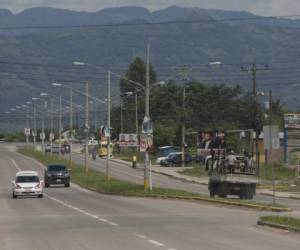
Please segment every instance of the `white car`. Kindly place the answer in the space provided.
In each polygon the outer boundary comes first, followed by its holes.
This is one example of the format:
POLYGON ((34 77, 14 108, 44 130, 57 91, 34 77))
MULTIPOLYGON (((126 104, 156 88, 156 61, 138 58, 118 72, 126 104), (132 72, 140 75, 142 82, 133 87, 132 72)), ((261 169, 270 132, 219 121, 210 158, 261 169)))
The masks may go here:
POLYGON ((35 171, 21 171, 16 173, 16 177, 14 181, 12 181, 12 196, 13 198, 17 198, 19 196, 36 196, 40 198, 44 197, 43 196, 43 181, 41 181, 37 172, 35 171))

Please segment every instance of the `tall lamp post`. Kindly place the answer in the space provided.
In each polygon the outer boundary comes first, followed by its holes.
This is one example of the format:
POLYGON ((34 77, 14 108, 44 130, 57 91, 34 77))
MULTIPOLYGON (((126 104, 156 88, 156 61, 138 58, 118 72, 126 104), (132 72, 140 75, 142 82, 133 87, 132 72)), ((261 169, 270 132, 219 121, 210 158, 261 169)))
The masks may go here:
POLYGON ((61 86, 69 89, 70 93, 70 120, 69 127, 70 143, 70 150, 69 157, 70 164, 72 167, 72 157, 73 139, 74 134, 73 131, 73 90, 72 86, 67 86, 60 83, 52 83, 52 86, 57 87, 61 87, 61 86))

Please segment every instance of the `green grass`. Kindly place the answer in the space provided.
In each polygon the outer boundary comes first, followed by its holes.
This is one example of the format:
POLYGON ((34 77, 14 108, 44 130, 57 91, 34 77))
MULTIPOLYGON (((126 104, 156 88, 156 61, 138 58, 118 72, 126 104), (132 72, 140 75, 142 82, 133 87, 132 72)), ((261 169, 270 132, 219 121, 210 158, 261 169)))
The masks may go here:
POLYGON ((181 174, 194 177, 207 177, 208 175, 208 171, 205 170, 205 166, 199 165, 197 165, 190 169, 183 169, 185 170, 178 172, 181 174))
POLYGON ((300 230, 300 218, 289 217, 285 216, 262 216, 260 219, 260 221, 268 223, 271 223, 279 225, 287 226, 287 227, 296 229, 300 230))
MULTIPOLYGON (((287 181, 294 180, 295 178, 295 169, 288 168, 281 165, 274 164, 274 174, 275 180, 283 181, 287 181)), ((273 179, 272 174, 272 169, 271 165, 262 165, 260 169, 260 178, 267 180, 271 180, 273 179)))
POLYGON ((151 191, 145 191, 143 185, 139 185, 121 180, 113 179, 107 182, 106 176, 102 173, 91 169, 86 173, 84 170, 83 166, 73 163, 71 168, 69 161, 64 159, 61 159, 57 156, 45 155, 40 152, 27 148, 22 148, 18 150, 18 152, 27 156, 34 158, 45 165, 55 162, 56 163, 62 163, 71 169, 71 181, 83 187, 100 193, 120 195, 148 197, 160 197, 179 198, 183 198, 208 201, 209 202, 217 202, 230 205, 235 205, 240 206, 244 205, 255 206, 259 206, 259 209, 267 209, 272 207, 281 208, 287 208, 283 205, 279 204, 270 204, 232 199, 211 198, 205 195, 173 189, 161 188, 155 188, 151 191))

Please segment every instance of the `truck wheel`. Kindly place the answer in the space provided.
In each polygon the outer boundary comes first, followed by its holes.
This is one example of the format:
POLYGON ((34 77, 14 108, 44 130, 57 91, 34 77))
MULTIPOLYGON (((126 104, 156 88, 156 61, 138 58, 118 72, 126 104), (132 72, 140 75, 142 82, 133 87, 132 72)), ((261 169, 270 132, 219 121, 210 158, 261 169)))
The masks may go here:
POLYGON ((50 185, 47 183, 45 183, 45 187, 48 188, 50 185))
POLYGON ((70 183, 66 183, 65 186, 66 187, 70 187, 70 183))
POLYGON ((227 194, 219 194, 218 196, 221 198, 226 198, 227 196, 227 194))
POLYGON ((14 192, 12 193, 12 197, 13 199, 17 198, 17 194, 16 196, 14 192))

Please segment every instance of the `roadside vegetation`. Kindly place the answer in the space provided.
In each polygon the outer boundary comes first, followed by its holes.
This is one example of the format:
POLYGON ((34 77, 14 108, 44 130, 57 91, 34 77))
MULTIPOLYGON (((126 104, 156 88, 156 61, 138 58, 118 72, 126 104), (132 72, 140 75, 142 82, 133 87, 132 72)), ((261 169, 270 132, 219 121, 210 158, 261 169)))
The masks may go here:
POLYGON ((124 181, 113 179, 107 182, 106 177, 103 173, 90 169, 89 169, 88 173, 85 173, 83 166, 73 163, 71 167, 69 160, 61 159, 57 156, 45 155, 38 151, 35 151, 30 148, 20 148, 18 152, 27 156, 34 158, 45 165, 55 162, 64 164, 71 169, 71 180, 80 186, 100 193, 130 196, 143 197, 173 198, 178 199, 185 199, 219 203, 227 205, 240 206, 256 209, 278 211, 287 210, 286 206, 279 204, 270 204, 232 199, 211 198, 207 196, 189 192, 174 189, 160 188, 155 188, 151 191, 145 191, 143 186, 124 181))
POLYGON ((300 218, 291 217, 283 216, 263 216, 260 218, 260 222, 267 223, 267 225, 272 226, 272 225, 276 227, 277 226, 283 226, 283 228, 286 227, 286 229, 293 231, 297 231, 300 232, 300 218))

